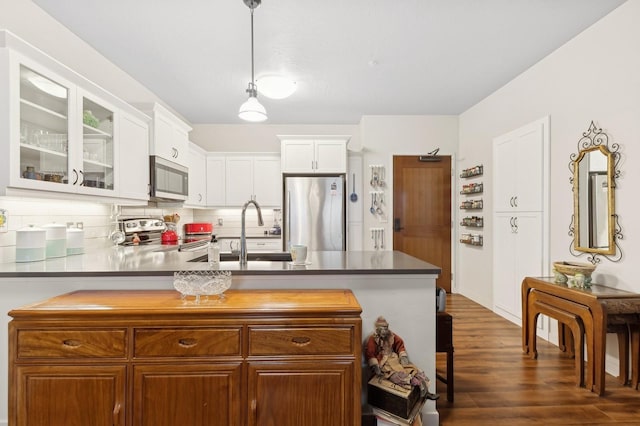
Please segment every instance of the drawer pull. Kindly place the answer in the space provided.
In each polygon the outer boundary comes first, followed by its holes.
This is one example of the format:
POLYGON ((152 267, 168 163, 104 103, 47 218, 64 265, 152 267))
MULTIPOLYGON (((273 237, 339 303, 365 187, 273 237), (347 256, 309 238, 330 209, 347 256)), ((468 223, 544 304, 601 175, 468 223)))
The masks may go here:
POLYGON ((82 345, 81 341, 74 339, 67 339, 63 341, 63 344, 66 346, 74 348, 80 347, 82 345))
POLYGON ((187 339, 180 339, 178 342, 180 346, 185 347, 193 347, 197 345, 197 339, 189 338, 185 338, 187 339))
POLYGON ((296 345, 303 346, 309 344, 311 340, 311 338, 307 337, 294 337, 290 340, 296 345))

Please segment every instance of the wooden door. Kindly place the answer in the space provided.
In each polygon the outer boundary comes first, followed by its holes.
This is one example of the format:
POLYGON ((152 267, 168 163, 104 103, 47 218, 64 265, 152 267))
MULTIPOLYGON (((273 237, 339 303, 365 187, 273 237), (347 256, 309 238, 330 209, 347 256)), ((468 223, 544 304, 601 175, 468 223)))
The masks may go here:
POLYGON ((451 156, 425 157, 431 161, 421 161, 421 156, 394 156, 393 167, 393 195, 394 227, 393 249, 400 251, 440 267, 443 271, 436 282, 437 286, 444 288, 447 292, 451 292, 451 160, 451 156))
POLYGON ((249 363, 249 386, 248 397, 250 406, 248 422, 249 426, 354 426, 360 424, 360 416, 354 409, 353 400, 361 401, 354 391, 354 361, 319 360, 314 362, 304 362, 290 361, 282 363, 249 363))
POLYGON ((92 425, 101 426, 125 425, 125 375, 126 367, 118 365, 104 366, 70 365, 60 366, 43 365, 39 366, 17 366, 17 419, 16 426, 47 426, 51 425, 82 426, 92 425))
POLYGON ((134 370, 133 411, 133 426, 165 426, 188 425, 226 426, 238 426, 242 424, 241 395, 241 364, 185 364, 179 365, 167 364, 157 365, 135 365, 134 370))

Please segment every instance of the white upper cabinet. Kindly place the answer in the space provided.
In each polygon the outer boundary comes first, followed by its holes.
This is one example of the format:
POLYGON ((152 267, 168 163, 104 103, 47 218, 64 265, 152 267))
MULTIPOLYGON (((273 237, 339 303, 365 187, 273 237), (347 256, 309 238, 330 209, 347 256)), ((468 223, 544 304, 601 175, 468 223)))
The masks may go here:
MULTIPOLYGON (((0 41, 0 67, 0 91, 5 95, 0 98, 0 139, 8 142, 0 145, 0 195, 17 193, 13 190, 32 190, 143 201, 147 201, 148 163, 148 117, 126 103, 80 76, 71 70, 7 32, 2 32, 0 41), (136 168, 132 170, 128 161, 135 161, 136 168), (135 129, 130 125, 135 122, 135 129)), ((43 192, 25 192, 39 197, 43 192)))
POLYGON ((280 158, 276 155, 227 155, 226 160, 226 177, 225 181, 226 205, 230 207, 241 206, 249 200, 255 200, 262 206, 276 207, 281 205, 281 181, 280 158))
POLYGON ((208 207, 224 207, 226 204, 225 194, 226 158, 224 155, 209 153, 206 157, 206 198, 208 207))
POLYGON ((494 144, 494 162, 495 166, 494 183, 495 187, 494 196, 494 211, 541 211, 543 207, 544 156, 545 154, 544 127, 541 123, 536 122, 495 139, 494 144))
POLYGON ((202 207, 207 206, 207 175, 206 152, 194 143, 190 142, 189 145, 189 161, 188 165, 189 175, 189 194, 184 206, 191 206, 202 207))
POLYGON ((119 193, 120 197, 145 201, 149 201, 149 128, 148 121, 140 119, 130 114, 121 113, 115 127, 118 129, 119 151, 119 168, 116 170, 119 181, 119 193))
POLYGON ((297 137, 279 136, 281 140, 281 161, 283 173, 346 173, 347 165, 347 151, 346 147, 349 137, 297 137))
POLYGON ((143 111, 152 117, 150 155, 154 155, 184 166, 188 168, 189 158, 189 134, 191 127, 186 123, 161 105, 157 104, 142 104, 137 106, 143 111))

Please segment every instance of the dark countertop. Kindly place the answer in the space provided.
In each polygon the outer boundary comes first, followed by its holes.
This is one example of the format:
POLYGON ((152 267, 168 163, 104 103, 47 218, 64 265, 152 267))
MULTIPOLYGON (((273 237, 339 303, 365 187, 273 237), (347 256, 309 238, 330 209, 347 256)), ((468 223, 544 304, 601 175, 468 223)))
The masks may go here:
MULTIPOLYGON (((152 246, 117 246, 93 250, 82 255, 77 255, 37 262, 0 264, 0 277, 43 277, 140 276, 170 276, 176 271, 193 271, 209 269, 207 262, 188 262, 207 253, 205 249, 183 252, 177 251, 176 246, 152 246)), ((219 269, 231 271, 237 275, 330 275, 369 274, 423 274, 440 275, 441 268, 398 251, 361 251, 343 252, 328 251, 324 252, 310 252, 306 265, 300 266, 281 261, 250 261, 242 268, 237 261, 221 262, 219 269)))

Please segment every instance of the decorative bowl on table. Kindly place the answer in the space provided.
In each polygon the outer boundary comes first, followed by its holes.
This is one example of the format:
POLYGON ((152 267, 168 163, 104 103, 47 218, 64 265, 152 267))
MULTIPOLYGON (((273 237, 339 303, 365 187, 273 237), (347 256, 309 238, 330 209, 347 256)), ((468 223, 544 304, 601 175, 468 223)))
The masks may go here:
POLYGON ((578 262, 568 262, 563 261, 559 262, 554 262, 553 264, 556 282, 566 282, 570 285, 578 287, 590 287, 592 279, 591 275, 596 268, 596 265, 578 262))
POLYGON ((175 289, 181 293, 183 299, 193 296, 195 299, 195 303, 199 303, 201 296, 217 296, 219 300, 224 298, 224 292, 232 285, 231 272, 227 271, 219 271, 205 270, 203 271, 179 271, 174 273, 174 279, 173 284, 175 289))

